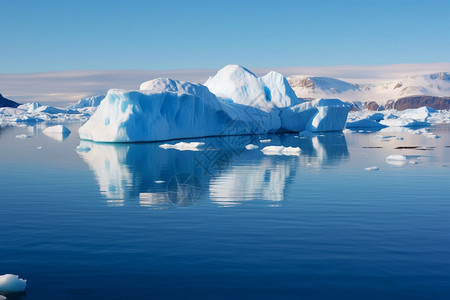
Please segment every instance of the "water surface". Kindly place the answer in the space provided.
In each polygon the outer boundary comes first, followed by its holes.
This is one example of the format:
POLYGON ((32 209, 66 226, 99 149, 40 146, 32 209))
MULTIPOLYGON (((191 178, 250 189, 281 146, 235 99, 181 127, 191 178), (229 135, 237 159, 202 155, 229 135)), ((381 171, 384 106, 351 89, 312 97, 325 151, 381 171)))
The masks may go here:
POLYGON ((448 189, 450 182, 450 127, 428 128, 440 139, 433 139, 410 130, 367 133, 330 133, 304 138, 295 134, 227 137, 189 140, 205 142, 208 150, 195 152, 160 149, 160 143, 105 144, 80 141, 76 133, 78 125, 71 125, 72 134, 64 137, 44 135, 40 126, 2 128, 0 132, 0 218, 3 229, 0 233, 0 274, 12 273, 28 279, 26 299, 377 299, 442 299, 450 297, 450 200, 448 189), (257 150, 246 150, 244 146, 251 143, 259 146, 276 145, 301 147, 301 156, 268 156, 257 150), (388 162, 384 159, 391 154, 404 154, 407 162, 388 162), (400 146, 419 146, 414 149, 394 149, 400 146), (377 166, 379 171, 365 171, 370 166, 377 166), (21 134, 30 136, 24 140, 15 137, 21 134), (263 139, 271 139, 270 143, 259 143, 263 139))

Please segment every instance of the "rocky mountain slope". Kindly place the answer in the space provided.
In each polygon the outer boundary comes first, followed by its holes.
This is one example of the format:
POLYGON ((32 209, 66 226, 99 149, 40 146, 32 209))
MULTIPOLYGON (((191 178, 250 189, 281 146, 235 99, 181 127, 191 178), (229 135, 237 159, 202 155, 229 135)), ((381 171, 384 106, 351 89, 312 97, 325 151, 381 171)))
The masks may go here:
POLYGON ((6 98, 4 98, 0 93, 0 107, 10 107, 15 108, 19 106, 19 104, 13 101, 6 98))
POLYGON ((435 109, 450 109, 450 73, 443 72, 413 76, 387 82, 375 83, 368 82, 362 83, 352 83, 333 78, 325 77, 310 77, 297 75, 286 78, 290 84, 298 97, 306 99, 311 98, 337 98, 352 103, 359 108, 366 108, 372 110, 376 110, 386 108, 395 108, 399 110, 424 106, 428 106, 435 109))

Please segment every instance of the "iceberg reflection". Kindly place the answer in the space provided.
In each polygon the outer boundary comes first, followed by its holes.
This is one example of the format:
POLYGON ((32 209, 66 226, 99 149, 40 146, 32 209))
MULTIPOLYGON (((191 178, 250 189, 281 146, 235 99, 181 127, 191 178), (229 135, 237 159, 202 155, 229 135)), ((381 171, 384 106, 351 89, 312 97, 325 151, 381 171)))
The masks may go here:
POLYGON ((110 206, 136 205, 154 209, 167 208, 173 206, 185 207, 194 205, 206 198, 205 204, 210 203, 221 206, 234 206, 252 200, 258 200, 271 206, 278 206, 284 198, 287 186, 294 180, 296 172, 304 164, 319 166, 334 164, 349 156, 344 135, 340 133, 327 133, 304 138, 292 134, 278 135, 270 135, 270 145, 282 145, 302 148, 300 156, 266 156, 259 150, 268 144, 260 144, 260 136, 234 136, 198 139, 205 143, 205 151, 178 151, 174 149, 163 149, 159 147, 160 143, 116 144, 105 144, 82 140, 76 152, 89 166, 95 175, 101 192, 110 206), (259 145, 260 149, 248 150, 244 147, 249 144, 259 145))

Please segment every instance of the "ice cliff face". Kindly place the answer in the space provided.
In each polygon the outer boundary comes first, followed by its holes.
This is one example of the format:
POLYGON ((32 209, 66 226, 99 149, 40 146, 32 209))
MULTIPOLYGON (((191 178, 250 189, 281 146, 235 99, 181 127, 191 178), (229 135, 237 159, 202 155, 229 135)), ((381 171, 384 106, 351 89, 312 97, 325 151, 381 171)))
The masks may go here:
POLYGON ((314 131, 343 130, 350 106, 338 100, 322 100, 308 103, 298 99, 286 79, 280 73, 272 72, 260 78, 245 68, 233 64, 222 69, 204 85, 161 78, 142 83, 139 91, 110 90, 92 117, 79 130, 80 138, 102 142, 128 142, 153 141, 197 137, 243 134, 257 134, 281 131, 302 131, 306 129, 314 131))

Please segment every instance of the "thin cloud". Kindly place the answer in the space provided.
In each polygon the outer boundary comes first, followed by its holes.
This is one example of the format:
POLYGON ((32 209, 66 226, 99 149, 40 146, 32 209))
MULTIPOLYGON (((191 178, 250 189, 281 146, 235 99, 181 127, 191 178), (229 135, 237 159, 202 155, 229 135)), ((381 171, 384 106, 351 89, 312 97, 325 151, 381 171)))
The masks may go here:
MULTIPOLYGON (((19 102, 39 101, 44 104, 49 104, 59 106, 66 106, 81 98, 106 93, 108 89, 115 88, 137 90, 142 82, 159 77, 167 77, 179 80, 201 83, 205 82, 209 76, 213 76, 217 71, 213 69, 189 69, 185 70, 167 70, 163 71, 149 70, 122 70, 88 71, 81 70, 24 74, 0 74, 0 92, 6 97, 19 102)), ((252 68, 253 72, 259 76, 263 75, 272 70, 280 72, 286 76, 297 75, 318 76, 331 77, 356 83, 389 81, 403 78, 408 76, 445 71, 450 71, 450 63, 434 63, 432 64, 404 64, 373 66, 340 66, 300 67, 258 68, 252 68)))

